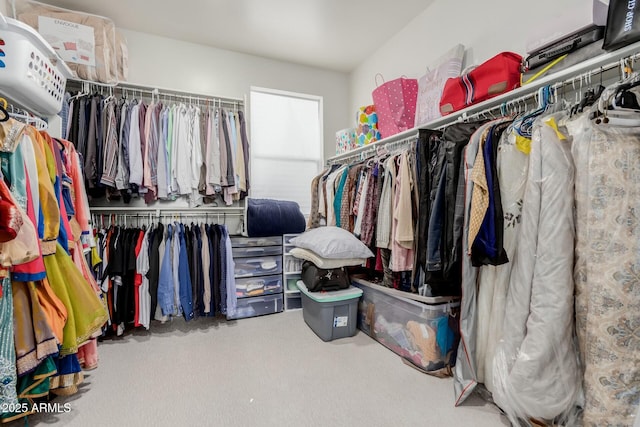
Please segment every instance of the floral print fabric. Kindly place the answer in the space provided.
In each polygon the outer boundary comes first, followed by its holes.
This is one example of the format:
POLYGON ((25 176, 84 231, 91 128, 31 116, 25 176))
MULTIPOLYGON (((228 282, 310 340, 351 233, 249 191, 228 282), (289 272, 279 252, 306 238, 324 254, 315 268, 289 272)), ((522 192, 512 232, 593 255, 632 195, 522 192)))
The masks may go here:
POLYGON ((575 279, 576 283, 576 327, 585 370, 584 375, 585 404, 583 426, 632 426, 640 399, 640 129, 591 124, 586 118, 574 123, 574 152, 578 173, 576 183, 576 207, 579 226, 577 230, 575 279))

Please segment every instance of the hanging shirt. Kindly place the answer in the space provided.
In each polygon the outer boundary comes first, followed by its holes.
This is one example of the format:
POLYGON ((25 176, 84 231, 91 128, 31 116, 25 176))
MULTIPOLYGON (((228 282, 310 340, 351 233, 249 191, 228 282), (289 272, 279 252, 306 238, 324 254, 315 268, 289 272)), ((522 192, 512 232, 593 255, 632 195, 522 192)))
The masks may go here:
POLYGON ((160 248, 164 238, 164 226, 160 221, 153 229, 149 235, 149 271, 147 274, 149 281, 150 305, 150 317, 154 315, 156 311, 157 302, 158 286, 160 270, 160 263, 164 253, 160 248))
POLYGON ((167 137, 168 173, 169 186, 168 190, 170 195, 177 194, 178 190, 178 186, 176 178, 176 154, 174 150, 175 130, 174 121, 177 107, 173 104, 168 112, 168 128, 167 137))
POLYGON ((370 175, 366 169, 363 169, 361 175, 361 184, 359 188, 360 191, 356 194, 356 199, 354 202, 354 206, 353 211, 356 218, 353 231, 354 235, 359 236, 361 235, 362 227, 362 223, 364 219, 365 210, 366 204, 365 202, 368 194, 369 183, 369 179, 370 175))
POLYGON ((213 110, 208 110, 207 142, 206 171, 207 179, 206 177, 207 187, 206 194, 211 195, 215 194, 215 189, 220 186, 221 168, 220 150, 219 137, 217 123, 217 113, 213 110))
POLYGON ((235 280, 234 271, 235 273, 235 263, 233 259, 231 242, 226 225, 222 225, 221 228, 223 243, 222 248, 225 252, 225 258, 226 266, 225 264, 226 298, 226 314, 228 318, 236 315, 237 299, 235 280))
POLYGON ((180 248, 179 225, 176 221, 174 225, 172 245, 172 269, 174 289, 174 315, 182 315, 182 310, 180 302, 180 277, 179 273, 180 263, 180 248))
POLYGON ((344 189, 348 175, 349 170, 349 166, 346 166, 343 171, 336 180, 337 184, 334 200, 333 207, 336 225, 337 227, 341 227, 342 221, 341 214, 342 208, 342 204, 344 189))
POLYGON ((176 180, 178 194, 183 195, 187 195, 191 194, 192 185, 191 170, 191 139, 189 129, 189 111, 182 103, 176 110, 174 122, 173 159, 175 163, 174 170, 174 176, 176 180))
MULTIPOLYGON (((152 298, 152 314, 154 319, 164 323, 168 320, 168 316, 163 315, 160 303, 160 282, 162 275, 166 273, 163 268, 165 264, 166 247, 167 247, 164 230, 160 233, 158 229, 156 232, 156 237, 159 241, 158 252, 158 273, 157 284, 155 290, 150 290, 152 298)), ((171 263, 170 258, 170 252, 169 255, 169 264, 171 263)), ((169 275, 171 275, 170 267, 169 269, 169 275)))
POLYGON ((225 112, 222 117, 223 122, 224 124, 223 128, 223 132, 227 149, 227 176, 228 186, 235 186, 235 158, 236 154, 235 152, 234 133, 231 126, 232 121, 230 117, 231 112, 225 112))
POLYGON ((148 330, 150 321, 150 314, 151 296, 149 292, 149 281, 147 274, 149 271, 149 244, 148 240, 151 229, 148 229, 142 236, 139 253, 137 253, 136 262, 136 271, 140 276, 140 283, 137 287, 138 296, 137 297, 137 308, 134 326, 142 326, 148 330))
POLYGON ((220 109, 216 111, 216 115, 215 119, 217 124, 217 129, 219 145, 220 153, 220 183, 223 187, 228 185, 228 167, 227 156, 230 155, 227 150, 227 145, 225 141, 224 133, 223 129, 224 127, 224 119, 222 118, 224 115, 224 110, 220 109))
POLYGON ((240 192, 246 193, 247 189, 245 169, 245 162, 244 145, 242 140, 241 131, 241 125, 239 117, 239 111, 235 115, 236 145, 237 143, 236 165, 235 167, 236 171, 236 175, 238 178, 238 188, 240 192))
POLYGON ((142 178, 141 184, 138 189, 138 193, 143 194, 147 193, 147 189, 144 185, 144 176, 145 170, 149 167, 147 162, 145 160, 145 154, 147 147, 147 135, 146 131, 147 121, 147 112, 149 108, 142 100, 139 107, 139 119, 140 143, 140 151, 142 166, 141 174, 142 178))
POLYGON ((250 190, 250 183, 249 178, 250 174, 249 167, 249 141, 246 128, 246 123, 243 112, 239 110, 238 115, 240 126, 240 132, 241 142, 243 146, 244 164, 245 187, 247 192, 250 190))
POLYGON ((206 195, 206 167, 207 155, 206 151, 207 137, 208 132, 207 127, 208 127, 207 118, 207 109, 201 109, 199 113, 199 125, 200 147, 201 162, 199 174, 198 191, 201 195, 206 195))
POLYGON ((167 164, 168 160, 166 143, 168 127, 168 110, 166 106, 164 106, 161 111, 159 117, 159 137, 157 143, 157 155, 156 159, 157 169, 157 195, 159 199, 165 199, 168 197, 169 187, 169 183, 167 179, 167 164))
POLYGON ((87 180, 89 189, 95 187, 98 174, 97 153, 98 149, 97 145, 98 131, 98 104, 101 100, 96 96, 91 98, 89 106, 89 119, 87 132, 86 151, 84 159, 84 164, 85 176, 87 180))
POLYGON ((128 153, 129 157, 129 183, 141 186, 143 181, 143 163, 141 147, 140 122, 140 104, 134 104, 130 110, 131 119, 130 121, 128 153))
POLYGON ((187 247, 185 237, 185 230, 184 225, 179 224, 179 238, 180 242, 179 257, 179 269, 180 285, 179 294, 180 302, 185 320, 188 321, 194 318, 192 295, 192 284, 189 269, 187 247))
POLYGON ((380 200, 377 219, 376 242, 376 246, 380 248, 387 249, 391 248, 392 209, 392 202, 394 199, 394 185, 396 166, 392 156, 384 163, 384 180, 380 200))
POLYGON ((158 300, 158 305, 161 309, 162 315, 167 316, 173 315, 175 311, 174 302, 174 290, 175 286, 174 281, 174 275, 172 269, 173 262, 171 254, 173 243, 173 224, 167 224, 167 233, 160 271, 157 296, 158 300))
POLYGON ((118 145, 118 137, 117 120, 115 108, 115 101, 111 101, 106 104, 106 106, 104 114, 106 115, 106 135, 104 140, 103 153, 103 164, 102 175, 100 179, 101 184, 111 187, 116 187, 116 182, 118 163, 119 146, 118 145))
POLYGON ((339 178, 346 168, 346 166, 342 166, 331 174, 328 176, 326 183, 326 196, 327 218, 327 225, 336 226, 336 221, 334 205, 335 189, 335 181, 339 178))
POLYGON ((210 275, 211 261, 208 237, 205 226, 203 223, 200 227, 201 231, 202 247, 201 255, 202 259, 203 279, 203 312, 208 315, 212 312, 211 307, 211 281, 210 275))
POLYGON ((149 190, 145 199, 148 203, 154 199, 155 188, 151 179, 151 146, 153 143, 154 138, 153 131, 153 112, 157 105, 152 103, 148 107, 145 112, 144 135, 144 142, 142 156, 143 154, 143 163, 144 167, 143 172, 143 184, 145 188, 149 190))
POLYGON ((392 258, 391 262, 393 271, 408 271, 412 269, 414 257, 413 244, 414 234, 412 212, 412 187, 413 183, 410 176, 407 155, 407 153, 403 153, 400 157, 400 163, 398 173, 396 177, 396 191, 394 197, 392 234, 392 258))
POLYGON ((118 143, 118 153, 117 170, 115 184, 116 189, 121 190, 127 190, 129 183, 129 162, 128 149, 130 129, 130 121, 131 119, 129 103, 123 100, 121 107, 120 116, 120 125, 118 143))
POLYGON ((361 240, 366 246, 371 246, 373 240, 375 227, 377 220, 377 214, 381 190, 381 186, 378 178, 379 170, 379 166, 375 165, 369 169, 368 187, 367 196, 364 200, 364 210, 362 222, 361 240))
POLYGON ((189 137, 188 148, 190 155, 190 159, 191 163, 190 168, 190 191, 191 195, 190 200, 190 207, 195 207, 202 204, 202 197, 200 194, 198 189, 200 180, 200 171, 203 161, 201 150, 200 135, 200 111, 196 106, 191 106, 189 109, 188 133, 189 137))
POLYGON ((209 273, 209 277, 211 285, 211 296, 210 303, 211 311, 209 316, 214 316, 219 311, 220 289, 219 290, 220 282, 220 275, 221 271, 220 262, 219 249, 217 244, 216 231, 217 226, 206 224, 205 228, 209 245, 210 264, 209 273))

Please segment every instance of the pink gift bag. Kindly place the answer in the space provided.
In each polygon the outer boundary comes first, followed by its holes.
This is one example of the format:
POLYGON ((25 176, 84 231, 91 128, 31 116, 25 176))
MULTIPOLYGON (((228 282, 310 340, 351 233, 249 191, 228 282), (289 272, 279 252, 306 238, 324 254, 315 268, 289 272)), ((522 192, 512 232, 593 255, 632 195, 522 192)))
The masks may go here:
MULTIPOLYGON (((372 93, 373 100, 378 117, 378 128, 383 138, 391 136, 414 127, 416 107, 418 92, 418 84, 417 79, 412 79, 401 77, 378 86, 372 93)), ((379 73, 376 77, 376 85, 378 76, 382 77, 379 73)))

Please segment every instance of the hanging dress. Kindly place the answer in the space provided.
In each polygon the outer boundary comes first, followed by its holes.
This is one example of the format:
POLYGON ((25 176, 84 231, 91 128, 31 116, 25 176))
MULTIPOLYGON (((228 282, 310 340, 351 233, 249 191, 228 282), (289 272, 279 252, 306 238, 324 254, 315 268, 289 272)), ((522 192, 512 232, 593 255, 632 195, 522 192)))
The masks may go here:
POLYGON ((592 123, 585 114, 571 129, 575 139, 573 153, 578 164, 584 168, 578 169, 576 198, 577 218, 584 221, 577 230, 577 261, 575 270, 576 284, 576 328, 584 365, 584 401, 583 426, 632 426, 640 403, 640 340, 637 335, 640 321, 640 128, 636 126, 629 127, 592 123))
MULTIPOLYGON (((485 265, 480 269, 478 289, 478 323, 477 336, 478 340, 477 365, 478 381, 484 383, 488 391, 493 391, 493 363, 495 348, 502 337, 502 330, 508 289, 513 261, 499 266, 485 265)), ((503 245, 509 260, 513 260, 515 256, 520 226, 525 185, 527 181, 528 163, 528 153, 523 152, 516 143, 516 134, 512 127, 502 134, 499 144, 497 165, 500 184, 500 191, 504 214, 504 236, 503 245)))
POLYGON ((573 271, 574 261, 574 166, 570 151, 571 143, 565 128, 558 130, 557 122, 561 117, 548 116, 538 118, 534 124, 527 181, 524 194, 521 226, 507 298, 503 327, 503 337, 497 346, 493 369, 495 401, 514 424, 519 419, 536 418, 550 420, 572 411, 581 388, 573 337, 574 325, 573 297, 574 293, 573 271))

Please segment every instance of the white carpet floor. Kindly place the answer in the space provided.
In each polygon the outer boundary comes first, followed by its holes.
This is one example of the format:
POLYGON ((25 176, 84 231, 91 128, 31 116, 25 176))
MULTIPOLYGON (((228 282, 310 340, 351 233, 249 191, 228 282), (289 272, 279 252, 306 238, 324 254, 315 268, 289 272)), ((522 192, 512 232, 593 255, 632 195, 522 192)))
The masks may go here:
MULTIPOLYGON (((324 343, 304 323, 301 310, 230 322, 199 318, 189 323, 177 319, 170 325, 152 324, 152 332, 137 332, 118 339, 105 341, 99 345, 100 364, 98 369, 87 373, 80 392, 70 398, 56 398, 54 402, 71 403, 71 412, 56 414, 37 414, 29 417, 29 426, 253 426, 367 426, 450 426, 497 427, 510 425, 495 407, 474 396, 462 407, 455 408, 452 380, 431 377, 406 366, 399 357, 360 331, 355 336, 324 343)), ((25 425, 23 421, 16 421, 13 426, 25 425)))

